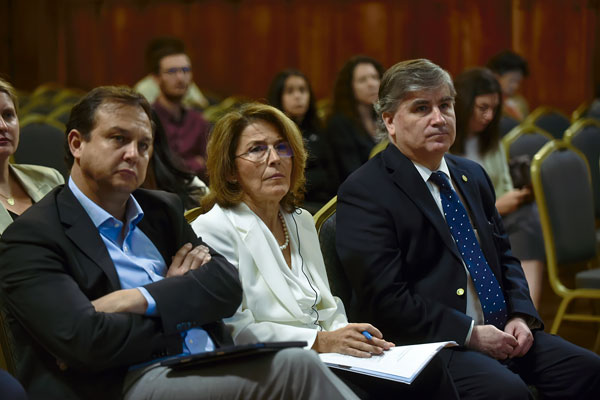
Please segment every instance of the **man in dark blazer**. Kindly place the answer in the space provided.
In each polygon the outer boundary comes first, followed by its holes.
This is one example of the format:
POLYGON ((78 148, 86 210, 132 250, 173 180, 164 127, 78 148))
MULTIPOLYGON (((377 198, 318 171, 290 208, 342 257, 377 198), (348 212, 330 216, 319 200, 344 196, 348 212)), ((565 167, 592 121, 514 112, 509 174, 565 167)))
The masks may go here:
POLYGON ((208 248, 184 220, 182 204, 174 194, 140 189, 152 151, 153 135, 149 105, 141 95, 124 88, 102 87, 91 91, 73 108, 67 128, 67 144, 72 164, 71 177, 67 185, 58 187, 20 217, 5 231, 0 244, 0 277, 1 299, 15 344, 18 378, 26 389, 30 399, 203 398, 254 395, 309 398, 323 395, 338 398, 352 397, 351 393, 314 355, 301 349, 284 350, 275 355, 179 371, 161 367, 157 361, 164 357, 208 351, 233 342, 220 319, 233 315, 241 301, 241 287, 236 269, 221 255, 208 248))
POLYGON ((430 61, 421 59, 398 63, 384 74, 375 111, 381 116, 379 131, 389 139, 390 145, 349 177, 338 191, 336 242, 338 253, 356 294, 359 319, 372 322, 394 343, 411 343, 455 340, 460 346, 441 351, 461 398, 528 398, 527 384, 535 385, 543 395, 565 398, 596 398, 600 392, 600 357, 543 331, 543 324, 531 301, 526 281, 519 262, 511 253, 509 242, 496 209, 494 189, 483 168, 476 163, 446 153, 455 140, 454 88, 448 73, 430 61), (465 230, 474 229, 473 250, 486 260, 481 269, 472 269, 470 258, 459 251, 455 237, 459 237, 448 207, 456 193, 466 211, 465 230), (505 300, 500 321, 492 323, 484 313, 489 297, 474 286, 472 275, 488 274, 488 267, 492 273, 487 280, 505 300), (438 176, 443 176, 451 191, 437 180, 438 176))

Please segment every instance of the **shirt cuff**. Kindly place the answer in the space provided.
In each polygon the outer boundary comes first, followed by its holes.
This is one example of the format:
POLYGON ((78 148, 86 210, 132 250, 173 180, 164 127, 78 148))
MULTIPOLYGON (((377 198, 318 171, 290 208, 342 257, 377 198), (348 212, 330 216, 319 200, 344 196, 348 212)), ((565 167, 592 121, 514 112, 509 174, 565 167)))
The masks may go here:
POLYGON ((469 344, 472 333, 474 326, 474 320, 472 320, 471 323, 468 333, 465 340, 464 346, 468 346, 469 344))
POLYGON ((139 290, 146 300, 148 305, 144 315, 149 316, 156 316, 158 315, 156 305, 156 303, 152 296, 150 295, 146 288, 142 287, 138 287, 137 289, 139 290))

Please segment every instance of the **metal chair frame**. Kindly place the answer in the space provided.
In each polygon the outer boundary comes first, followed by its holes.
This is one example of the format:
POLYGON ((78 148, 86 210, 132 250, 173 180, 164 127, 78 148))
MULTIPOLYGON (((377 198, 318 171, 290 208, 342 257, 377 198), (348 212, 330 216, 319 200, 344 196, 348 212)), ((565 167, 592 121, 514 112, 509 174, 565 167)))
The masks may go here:
MULTIPOLYGON (((559 276, 559 265, 557 257, 556 245, 551 224, 547 202, 542 181, 541 170, 544 160, 556 151, 567 149, 579 155, 585 163, 588 169, 588 180, 591 184, 587 162, 584 155, 578 150, 569 144, 561 140, 553 140, 545 145, 535 156, 532 162, 531 170, 532 182, 539 211, 546 253, 548 275, 552 289, 562 299, 549 333, 556 334, 563 320, 600 323, 600 315, 595 315, 572 313, 567 313, 567 308, 574 299, 583 299, 600 300, 600 289, 576 289, 568 288, 561 280, 559 276)), ((598 262, 597 257, 587 261, 589 267, 598 262)), ((596 352, 600 344, 600 331, 594 346, 596 352)))
POLYGON ((554 140, 554 138, 551 134, 540 128, 534 125, 526 123, 523 123, 512 129, 506 136, 504 136, 501 140, 502 145, 504 149, 506 157, 508 163, 510 160, 510 147, 522 136, 528 134, 540 134, 545 137, 550 141, 554 140))

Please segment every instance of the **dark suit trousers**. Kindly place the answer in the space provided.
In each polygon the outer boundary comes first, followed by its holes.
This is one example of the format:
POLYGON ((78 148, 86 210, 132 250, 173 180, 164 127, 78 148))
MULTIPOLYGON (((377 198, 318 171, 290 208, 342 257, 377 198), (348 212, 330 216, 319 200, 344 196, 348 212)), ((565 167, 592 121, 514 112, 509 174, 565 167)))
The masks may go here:
POLYGON ((481 353, 463 348, 442 350, 441 355, 445 360, 461 399, 522 399, 531 398, 527 385, 534 385, 543 399, 600 399, 600 357, 592 352, 577 346, 557 336, 540 331, 534 331, 534 344, 525 356, 502 362, 496 360, 481 353))

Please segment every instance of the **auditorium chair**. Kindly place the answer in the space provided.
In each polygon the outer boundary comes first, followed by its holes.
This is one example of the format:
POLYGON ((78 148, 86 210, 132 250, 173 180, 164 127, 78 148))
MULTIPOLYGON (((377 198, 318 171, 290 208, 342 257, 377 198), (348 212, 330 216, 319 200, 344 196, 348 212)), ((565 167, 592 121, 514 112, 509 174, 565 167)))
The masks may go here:
POLYGON ((553 139, 552 135, 540 128, 529 124, 520 124, 505 136, 501 140, 508 161, 522 155, 526 155, 531 159, 542 146, 553 139))
POLYGON ((14 376, 16 372, 16 357, 14 345, 14 339, 11 331, 8 325, 7 316, 2 298, 0 296, 0 368, 4 369, 14 376))
POLYGON ((590 109, 592 102, 588 101, 584 101, 586 102, 581 103, 575 111, 573 111, 571 118, 572 123, 573 123, 580 119, 587 118, 591 118, 600 121, 600 111, 596 108, 593 110, 590 109))
POLYGON ((551 134, 553 138, 560 139, 562 138, 565 131, 569 128, 570 124, 569 118, 557 109, 549 107, 539 107, 531 113, 524 121, 525 124, 531 124, 536 126, 551 134))
POLYGON ((330 286, 332 293, 343 301, 349 321, 355 320, 356 296, 348 279, 337 253, 335 241, 336 231, 336 216, 337 196, 333 198, 314 215, 315 224, 330 286))
POLYGON ((507 115, 502 115, 499 122, 500 138, 504 137, 505 136, 513 129, 519 125, 519 121, 507 115))
MULTIPOLYGON (((548 278, 553 291, 562 299, 549 332, 556 335, 563 321, 593 322, 597 330, 600 323, 600 315, 594 314, 594 307, 600 299, 600 269, 598 263, 594 217, 594 207, 590 171, 584 155, 571 145, 561 140, 555 140, 546 144, 534 157, 531 168, 532 182, 539 211, 546 253, 548 278), (591 305, 590 309, 576 309, 568 313, 569 306, 575 299, 587 299, 591 305)), ((600 344, 600 331, 594 347, 597 352, 600 344)))
POLYGON ((230 111, 234 109, 238 108, 242 105, 250 101, 250 99, 246 97, 242 96, 230 96, 219 103, 215 105, 212 105, 206 108, 203 113, 206 120, 214 124, 223 116, 230 111))
POLYGON ((376 144, 371 150, 371 151, 369 155, 369 159, 373 158, 374 156, 382 151, 386 148, 389 143, 389 139, 385 138, 376 144))
POLYGON ((202 214, 202 208, 200 207, 196 207, 186 211, 184 214, 186 221, 190 224, 200 215, 202 214))
POLYGON ((62 124, 66 125, 70 116, 71 110, 74 104, 65 103, 67 104, 62 104, 54 108, 48 115, 48 119, 56 121, 62 124))
POLYGON ((65 162, 65 129, 64 125, 40 115, 29 115, 21 120, 20 137, 19 145, 14 155, 14 162, 22 164, 31 164, 45 166, 55 168, 66 178, 70 175, 65 162))
POLYGON ((594 205, 596 221, 600 221, 600 169, 596 167, 600 158, 600 121, 588 118, 577 120, 565 133, 564 140, 576 148, 583 153, 590 167, 591 175, 591 179, 594 197, 594 205))

